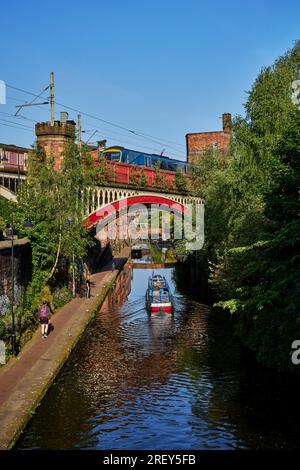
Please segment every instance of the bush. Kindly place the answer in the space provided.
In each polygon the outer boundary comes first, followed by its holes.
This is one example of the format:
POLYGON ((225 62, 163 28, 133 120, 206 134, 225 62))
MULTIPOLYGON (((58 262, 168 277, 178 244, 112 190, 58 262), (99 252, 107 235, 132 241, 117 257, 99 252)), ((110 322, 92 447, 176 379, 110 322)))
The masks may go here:
POLYGON ((175 183, 176 187, 179 192, 186 192, 187 190, 187 181, 185 176, 180 169, 176 171, 175 179, 175 183))
POLYGON ((63 288, 55 290, 53 294, 53 305, 55 309, 60 308, 66 304, 66 303, 70 302, 72 298, 72 294, 70 290, 66 287, 63 287, 63 288))

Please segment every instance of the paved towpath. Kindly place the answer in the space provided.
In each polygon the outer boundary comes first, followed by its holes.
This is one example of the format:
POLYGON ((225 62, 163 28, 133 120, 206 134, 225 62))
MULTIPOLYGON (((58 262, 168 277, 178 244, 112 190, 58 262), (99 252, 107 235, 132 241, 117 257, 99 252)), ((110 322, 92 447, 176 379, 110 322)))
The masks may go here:
POLYGON ((0 449, 8 449, 13 445, 24 428, 70 353, 93 316, 103 301, 112 283, 118 275, 119 270, 125 263, 129 255, 129 248, 125 247, 121 252, 118 258, 114 259, 116 269, 112 271, 111 263, 103 267, 101 271, 91 276, 91 299, 75 298, 56 312, 51 319, 51 332, 47 338, 43 339, 39 328, 17 357, 12 359, 0 369, 0 449))

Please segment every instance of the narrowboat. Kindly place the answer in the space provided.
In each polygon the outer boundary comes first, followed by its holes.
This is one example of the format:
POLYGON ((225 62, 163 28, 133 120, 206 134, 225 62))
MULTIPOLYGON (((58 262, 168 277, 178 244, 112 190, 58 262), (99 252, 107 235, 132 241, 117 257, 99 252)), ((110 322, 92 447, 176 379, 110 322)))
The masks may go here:
POLYGON ((160 275, 156 275, 152 274, 149 278, 148 283, 148 287, 146 293, 146 307, 149 313, 156 313, 160 312, 173 313, 174 307, 174 303, 170 288, 165 278, 160 275))

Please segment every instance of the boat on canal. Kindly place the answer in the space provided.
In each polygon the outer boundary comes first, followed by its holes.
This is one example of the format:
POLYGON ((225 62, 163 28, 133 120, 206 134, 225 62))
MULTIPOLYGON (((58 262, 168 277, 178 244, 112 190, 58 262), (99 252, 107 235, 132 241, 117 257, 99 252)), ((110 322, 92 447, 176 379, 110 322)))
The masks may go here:
POLYGON ((164 276, 156 274, 152 274, 148 280, 148 287, 146 293, 146 307, 149 313, 156 313, 163 312, 167 313, 172 314, 174 310, 174 303, 172 294, 169 286, 164 276))

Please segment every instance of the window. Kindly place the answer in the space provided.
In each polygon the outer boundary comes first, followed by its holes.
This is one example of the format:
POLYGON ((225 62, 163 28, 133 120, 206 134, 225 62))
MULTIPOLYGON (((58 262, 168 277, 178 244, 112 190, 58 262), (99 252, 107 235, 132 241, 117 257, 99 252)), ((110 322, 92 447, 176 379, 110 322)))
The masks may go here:
POLYGON ((167 170, 168 168, 168 161, 164 160, 165 159, 160 159, 160 168, 163 170, 167 170))
POLYGON ((142 153, 137 152, 133 151, 128 151, 128 158, 127 162, 131 164, 142 165, 146 164, 145 163, 145 155, 142 153))
POLYGON ((121 152, 106 152, 105 155, 107 160, 116 161, 120 161, 121 152))

